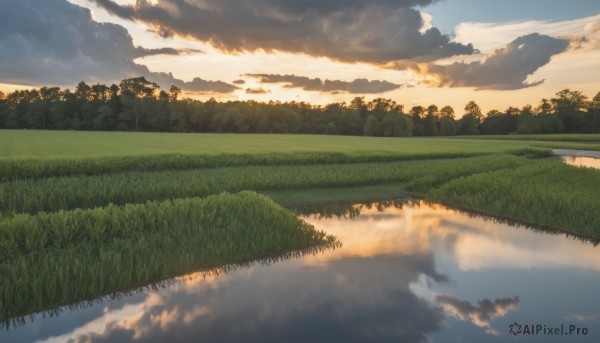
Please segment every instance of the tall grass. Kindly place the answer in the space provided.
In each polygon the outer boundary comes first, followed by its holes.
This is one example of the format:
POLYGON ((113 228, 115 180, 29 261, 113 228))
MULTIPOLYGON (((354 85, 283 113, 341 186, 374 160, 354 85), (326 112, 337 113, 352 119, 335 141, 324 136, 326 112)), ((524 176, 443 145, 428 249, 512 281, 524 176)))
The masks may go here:
MULTIPOLYGON (((244 154, 206 154, 202 155, 192 154, 149 155, 135 156, 114 156, 87 158, 31 159, 8 159, 0 160, 0 181, 30 180, 51 177, 97 175, 133 171, 191 170, 196 169, 241 166, 263 166, 286 165, 372 163, 417 160, 458 158, 484 155, 484 152, 465 152, 457 150, 452 152, 411 152, 397 153, 382 151, 360 152, 302 152, 280 153, 244 154)), ((542 149, 511 149, 506 152, 516 155, 535 155, 539 157, 547 157, 551 155, 551 151, 542 149)))
POLYGON ((464 209, 480 211, 485 213, 514 219, 525 224, 544 226, 581 234, 594 238, 600 238, 600 217, 597 213, 600 209, 600 171, 595 169, 573 167, 557 161, 545 161, 534 164, 522 166, 509 170, 501 170, 462 177, 447 183, 426 193, 429 199, 437 200, 464 209))
POLYGON ((0 268, 0 320, 79 300, 97 297, 111 292, 145 284, 195 270, 254 260, 316 245, 334 243, 335 239, 298 218, 291 212, 277 205, 267 197, 249 191, 233 195, 225 193, 201 199, 197 198, 102 208, 18 216, 3 222, 0 230, 2 246, 0 268))
POLYGON ((409 183, 409 189, 418 193, 457 177, 487 171, 513 167, 535 163, 531 160, 510 155, 494 155, 469 158, 383 163, 375 164, 371 163, 340 165, 281 166, 220 168, 203 170, 151 172, 130 172, 110 175, 52 178, 33 181, 20 181, 0 184, 0 208, 4 214, 48 212, 81 208, 90 208, 111 204, 143 203, 148 200, 158 200, 204 196, 225 191, 300 189, 327 187, 346 187, 401 182, 409 183))
POLYGON ((66 304, 53 304, 46 308, 42 309, 38 309, 24 308, 22 314, 0 319, 0 330, 4 329, 8 330, 12 327, 16 328, 27 324, 27 318, 33 322, 38 315, 45 317, 56 317, 66 310, 74 311, 84 309, 108 301, 121 299, 135 294, 150 291, 156 291, 162 288, 166 288, 176 284, 182 281, 192 281, 201 278, 212 277, 226 274, 233 271, 251 268, 256 265, 268 265, 306 256, 313 256, 342 247, 342 243, 336 241, 334 242, 317 245, 297 250, 293 250, 280 254, 271 255, 245 262, 237 262, 233 264, 227 264, 216 267, 204 268, 173 277, 147 283, 131 284, 125 288, 103 295, 83 299, 73 300, 68 300, 66 304))

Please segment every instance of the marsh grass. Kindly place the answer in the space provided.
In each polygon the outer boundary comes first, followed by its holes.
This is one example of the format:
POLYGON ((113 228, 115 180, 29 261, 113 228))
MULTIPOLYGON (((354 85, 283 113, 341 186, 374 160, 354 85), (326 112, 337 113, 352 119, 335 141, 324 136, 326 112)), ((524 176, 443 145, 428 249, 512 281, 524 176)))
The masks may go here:
POLYGON ((234 195, 225 193, 201 199, 197 198, 102 208, 18 216, 5 221, 2 229, 3 255, 0 264, 0 321, 79 300, 94 298, 113 292, 162 280, 194 270, 220 267, 286 253, 308 247, 335 243, 335 238, 320 231, 264 196, 251 192, 243 192, 234 195))
POLYGON ((600 238, 600 217, 598 213, 600 206, 600 171, 596 169, 573 167, 558 161, 542 161, 534 164, 521 166, 508 170, 501 170, 476 174, 455 179, 425 193, 428 199, 440 201, 458 208, 477 211, 492 215, 509 218, 524 224, 558 229, 595 239, 600 238))
MULTIPOLYGON (((521 223, 559 228, 594 237, 599 237, 600 221, 595 215, 600 198, 595 194, 600 185, 599 172, 570 167, 558 162, 539 161, 554 154, 549 150, 530 148, 528 142, 457 139, 410 139, 273 135, 167 135, 157 134, 9 132, 0 141, 0 275, 0 320, 20 322, 23 315, 43 311, 82 300, 91 301, 169 283, 170 278, 196 270, 218 273, 249 262, 334 245, 334 238, 314 228, 268 198, 245 190, 266 192, 286 204, 306 203, 307 198, 345 188, 368 200, 371 194, 412 194, 452 206, 516 220, 521 223), (391 184, 396 188, 381 191, 391 184), (292 194, 301 189, 305 194, 292 194), (221 192, 242 192, 233 195, 221 192)), ((334 204, 323 211, 322 216, 360 216, 360 206, 334 204)), ((310 212, 310 207, 299 208, 299 213, 310 212)), ((326 198, 340 200, 341 193, 326 198)), ((402 206, 401 202, 389 202, 393 206, 402 206)))
MULTIPOLYGON (((457 150, 453 152, 413 152, 397 153, 382 151, 358 152, 310 152, 235 154, 182 154, 127 156, 113 156, 89 158, 20 159, 0 159, 0 182, 4 182, 20 180, 33 180, 52 177, 96 175, 111 174, 132 171, 143 171, 147 172, 204 169, 224 167, 301 165, 366 163, 373 163, 470 157, 486 155, 482 152, 465 152, 457 150)), ((546 149, 520 148, 507 150, 507 153, 520 156, 549 157, 552 151, 546 149)))
POLYGON ((258 265, 269 265, 293 259, 297 259, 307 256, 314 256, 328 251, 332 251, 342 247, 342 242, 334 241, 301 249, 294 250, 280 254, 276 254, 250 261, 223 265, 218 267, 197 269, 191 272, 188 270, 185 274, 176 276, 150 283, 144 282, 139 285, 128 285, 125 289, 114 290, 104 295, 93 297, 78 299, 69 299, 65 304, 51 304, 46 309, 39 308, 34 310, 28 309, 24 309, 23 313, 9 318, 2 318, 0 321, 0 329, 10 330, 27 324, 27 320, 34 322, 37 317, 57 317, 67 310, 71 311, 85 309, 110 301, 119 300, 133 295, 151 291, 159 291, 181 282, 193 281, 199 279, 224 275, 239 270, 248 269, 258 265))
POLYGON ((152 172, 130 172, 109 175, 53 178, 31 181, 19 181, 0 184, 0 207, 4 216, 10 216, 14 213, 27 213, 50 212, 80 208, 92 208, 112 204, 142 203, 148 200, 160 200, 190 197, 200 197, 225 191, 234 192, 245 190, 270 190, 303 189, 330 187, 347 187, 393 183, 407 183, 410 191, 421 192, 457 177, 488 171, 514 167, 534 163, 532 160, 511 155, 492 155, 468 158, 400 162, 320 165, 245 167, 231 167, 201 170, 152 172))

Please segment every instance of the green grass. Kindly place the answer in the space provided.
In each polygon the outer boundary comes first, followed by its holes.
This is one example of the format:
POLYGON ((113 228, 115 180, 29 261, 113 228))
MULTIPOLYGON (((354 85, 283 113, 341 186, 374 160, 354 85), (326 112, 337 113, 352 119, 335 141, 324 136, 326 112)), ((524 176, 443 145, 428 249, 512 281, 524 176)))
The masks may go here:
POLYGON ((343 153, 366 152, 386 152, 403 154, 470 153, 495 153, 528 147, 528 142, 507 141, 503 142, 492 142, 488 140, 437 138, 392 138, 310 135, 288 135, 230 134, 181 134, 159 133, 105 132, 0 130, 0 158, 17 159, 94 158, 104 156, 121 156, 160 155, 177 153, 182 154, 220 154, 314 152, 343 153))
POLYGON ((91 208, 112 204, 142 203, 148 200, 161 200, 188 197, 199 197, 222 192, 236 192, 244 190, 264 191, 269 190, 304 189, 330 187, 347 187, 394 183, 407 183, 411 191, 419 192, 458 177, 488 171, 519 166, 534 163, 533 160, 511 155, 493 155, 479 157, 436 160, 378 163, 374 164, 370 163, 296 166, 234 167, 185 171, 141 172, 129 172, 109 175, 51 178, 32 181, 19 181, 0 184, 0 207, 6 217, 15 213, 27 213, 48 212, 81 208, 91 208))
POLYGON ((509 169, 477 174, 458 178, 425 193, 428 199, 436 200, 457 207, 512 219, 521 223, 557 229, 596 239, 600 238, 600 217, 598 211, 600 200, 600 171, 589 168, 578 168, 556 161, 542 161, 538 163, 509 169))
POLYGON ((455 138, 460 139, 489 140, 502 141, 520 141, 523 143, 527 142, 531 148, 532 147, 559 149, 587 150, 600 151, 600 134, 541 134, 537 135, 491 135, 469 136, 459 136, 455 138))
MULTIPOLYGON (((157 281, 194 270, 243 262, 330 242, 332 238, 318 232, 266 197, 245 191, 250 190, 266 194, 280 204, 297 209, 315 204, 390 199, 410 194, 456 207, 516 220, 522 223, 555 228, 590 237, 600 237, 600 223, 594 206, 600 203, 600 171, 573 167, 539 158, 551 157, 550 150, 531 148, 535 143, 555 147, 562 145, 595 146, 597 140, 583 141, 577 136, 565 135, 558 143, 536 135, 534 141, 521 141, 485 136, 473 138, 388 138, 294 135, 181 134, 30 131, 0 131, 0 309, 0 318, 8 318, 157 281), (223 192, 244 192, 234 196, 223 192)), ((333 204, 326 215, 354 214, 352 206, 333 204)))
POLYGON ((600 143, 589 143, 567 142, 535 142, 531 142, 532 147, 559 149, 584 150, 595 151, 600 151, 600 143))
MULTIPOLYGON (((478 156, 484 154, 475 152, 467 153, 460 152, 446 153, 404 153, 374 152, 333 153, 321 152, 274 153, 199 155, 185 155, 181 154, 163 155, 99 157, 100 158, 52 159, 43 160, 35 159, 10 159, 2 160, 0 164, 0 181, 30 180, 52 177, 110 174, 131 171, 155 171, 205 169, 222 167, 251 166, 301 165, 322 164, 339 164, 377 162, 385 162, 449 158, 478 156)), ((549 156, 551 150, 525 148, 507 151, 516 155, 537 154, 541 156, 549 156)))
POLYGON ((600 134, 535 134, 533 135, 490 135, 468 136, 456 136, 460 139, 469 139, 506 140, 529 141, 542 141, 565 142, 593 142, 600 143, 600 134))
POLYGON ((213 195, 203 199, 194 198, 123 206, 111 206, 89 210, 64 211, 34 215, 20 215, 0 223, 1 250, 0 271, 0 321, 79 300, 94 298, 112 292, 146 284, 191 271, 244 262, 318 245, 334 243, 335 238, 320 231, 264 196, 249 191, 233 195, 227 194, 213 195))
POLYGON ((277 203, 289 208, 294 208, 308 206, 321 206, 326 204, 339 203, 353 203, 392 200, 407 197, 407 184, 403 183, 393 183, 391 184, 382 184, 341 188, 320 188, 297 190, 261 191, 261 193, 271 198, 277 203))

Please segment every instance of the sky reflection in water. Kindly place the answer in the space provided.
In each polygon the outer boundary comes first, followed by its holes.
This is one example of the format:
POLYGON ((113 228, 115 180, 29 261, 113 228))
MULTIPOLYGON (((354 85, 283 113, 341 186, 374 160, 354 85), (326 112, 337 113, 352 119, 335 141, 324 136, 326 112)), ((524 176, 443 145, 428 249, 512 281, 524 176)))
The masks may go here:
POLYGON ((593 245, 559 235, 550 235, 466 215, 437 206, 395 203, 375 205, 338 206, 305 218, 315 226, 337 236, 343 244, 341 248, 265 265, 258 264, 215 276, 190 275, 163 289, 141 293, 75 311, 65 310, 56 318, 37 317, 23 326, 0 332, 0 341, 35 341, 62 342, 70 338, 78 342, 162 342, 166 341, 211 342, 239 341, 250 342, 364 341, 393 342, 523 341, 528 342, 564 341, 564 337, 512 336, 507 329, 512 322, 549 325, 572 324, 589 328, 588 336, 569 337, 571 342, 594 342, 600 339, 600 299, 597 295, 597 286, 600 282, 600 250, 593 245))
POLYGON ((600 158, 583 157, 575 156, 561 156, 562 160, 566 163, 572 165, 580 167, 588 167, 593 168, 600 169, 600 158))

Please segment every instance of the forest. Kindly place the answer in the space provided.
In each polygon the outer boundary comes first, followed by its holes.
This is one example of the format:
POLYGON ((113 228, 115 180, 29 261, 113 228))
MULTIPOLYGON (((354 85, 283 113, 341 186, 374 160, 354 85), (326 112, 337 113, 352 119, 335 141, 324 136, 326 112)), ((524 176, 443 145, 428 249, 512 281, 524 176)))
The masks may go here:
POLYGON ((19 90, 6 94, 0 93, 0 129, 127 131, 240 133, 294 133, 369 136, 426 136, 579 133, 600 133, 600 92, 591 99, 579 91, 564 89, 549 99, 542 99, 536 106, 528 105, 521 108, 511 106, 503 111, 493 110, 484 115, 475 101, 470 101, 459 114, 450 106, 414 106, 409 109, 389 99, 378 98, 368 102, 362 97, 356 97, 349 103, 333 103, 323 106, 317 106, 302 102, 274 102, 238 101, 218 102, 213 98, 205 102, 188 98, 180 99, 181 89, 172 85, 167 92, 143 77, 123 79, 118 85, 88 84, 80 82, 73 91, 56 87, 43 87, 39 89, 19 90))

